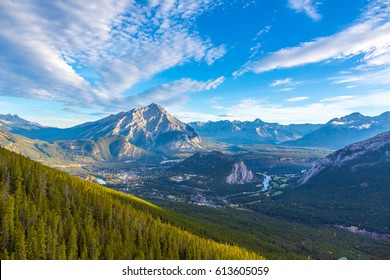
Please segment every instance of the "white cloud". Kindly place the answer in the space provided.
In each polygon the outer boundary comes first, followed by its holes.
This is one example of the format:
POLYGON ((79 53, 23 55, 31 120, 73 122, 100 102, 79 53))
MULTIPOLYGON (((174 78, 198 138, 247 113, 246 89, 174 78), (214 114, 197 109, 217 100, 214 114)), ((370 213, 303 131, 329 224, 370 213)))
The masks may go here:
POLYGON ((390 82, 390 64, 389 66, 383 67, 384 66, 373 68, 369 68, 355 69, 355 72, 352 74, 340 75, 336 77, 331 78, 334 84, 353 84, 354 86, 359 85, 369 85, 378 87, 383 86, 389 86, 390 82))
POLYGON ((288 87, 284 88, 276 90, 278 92, 286 92, 295 90, 295 88, 293 87, 288 87))
POLYGON ((276 80, 272 83, 270 85, 271 87, 282 86, 280 85, 287 86, 285 85, 289 86, 292 86, 300 84, 301 82, 294 81, 292 78, 286 78, 284 79, 276 80))
POLYGON ((260 30, 252 40, 255 41, 257 41, 255 45, 254 46, 250 48, 250 59, 254 58, 254 57, 260 53, 262 53, 262 48, 263 44, 262 40, 261 42, 258 41, 262 35, 266 34, 271 30, 272 26, 271 25, 267 25, 262 29, 260 30))
MULTIPOLYGON (((286 104, 272 103, 264 99, 244 99, 232 106, 224 108, 224 115, 216 116, 210 119, 216 119, 243 120, 252 120, 259 118, 267 122, 277 122, 282 124, 299 123, 324 123, 335 117, 343 116, 358 111, 366 115, 376 115, 380 112, 388 111, 390 107, 390 92, 386 91, 385 92, 371 93, 346 99, 333 100, 335 102, 318 102, 302 105, 292 103, 288 107, 286 104)), ((196 117, 191 120, 196 120, 196 117)))
POLYGON ((312 20, 317 21, 321 19, 321 15, 318 13, 317 9, 318 3, 317 3, 312 0, 289 0, 288 3, 290 8, 294 10, 299 13, 302 12, 309 16, 312 20))
POLYGON ((325 98, 320 100, 320 102, 331 102, 338 101, 342 100, 351 99, 354 97, 352 96, 333 96, 335 97, 331 97, 325 98))
POLYGON ((182 105, 184 103, 188 100, 188 93, 207 91, 215 89, 224 82, 224 77, 222 76, 214 80, 201 81, 185 78, 168 83, 162 84, 135 95, 128 96, 118 100, 111 101, 110 107, 116 109, 125 109, 129 107, 129 103, 133 107, 139 107, 148 105, 151 103, 157 103, 161 105, 169 107, 182 105))
POLYGON ((343 79, 337 79, 332 83, 337 84, 341 84, 355 82, 359 80, 359 79, 360 78, 351 76, 343 79))
POLYGON ((210 65, 214 63, 217 60, 225 56, 226 52, 227 52, 225 47, 226 46, 222 45, 221 46, 213 48, 211 48, 207 51, 205 59, 208 65, 210 65))
POLYGON ((290 78, 285 78, 287 79, 275 80, 272 84, 271 82, 270 86, 273 87, 281 85, 289 85, 292 81, 292 79, 290 78))
POLYGON ((206 90, 215 89, 224 82, 225 78, 226 77, 222 76, 214 80, 210 80, 206 83, 205 84, 205 88, 206 90))
POLYGON ((262 42, 258 42, 257 44, 256 42, 256 45, 250 48, 250 59, 254 58, 257 54, 261 52, 261 49, 263 45, 262 42))
POLYGON ((285 99, 285 101, 290 102, 296 102, 305 100, 309 98, 310 97, 305 96, 301 96, 299 97, 295 97, 287 99, 285 99))
POLYGON ((282 79, 276 80, 270 84, 268 85, 271 87, 277 87, 284 86, 284 88, 281 88, 275 91, 279 92, 285 92, 295 90, 295 86, 302 83, 303 82, 297 81, 295 81, 291 78, 284 78, 286 79, 282 79))
POLYGON ((188 0, 184 1, 166 0, 135 1, 97 0, 92 3, 88 1, 68 0, 39 1, 27 0, 22 2, 16 1, 0 1, 0 84, 6 83, 1 89, 1 94, 31 98, 41 98, 59 101, 71 105, 91 107, 104 105, 107 101, 119 99, 124 92, 136 84, 172 67, 194 61, 210 64, 226 54, 225 46, 214 46, 210 39, 203 39, 196 31, 193 24, 197 17, 220 4, 220 0, 188 0))
POLYGON ((250 71, 256 73, 260 73, 273 70, 300 66, 311 63, 316 63, 325 61, 350 58, 361 54, 365 55, 360 63, 365 66, 386 65, 390 62, 390 1, 386 0, 377 0, 372 2, 358 20, 351 26, 337 33, 327 37, 321 37, 309 42, 305 42, 295 47, 285 48, 273 53, 270 53, 260 60, 254 61, 249 61, 239 70, 234 73, 234 76, 238 76, 250 71))
POLYGON ((267 25, 257 33, 255 39, 256 39, 261 36, 261 35, 266 34, 271 30, 272 26, 271 25, 267 25))

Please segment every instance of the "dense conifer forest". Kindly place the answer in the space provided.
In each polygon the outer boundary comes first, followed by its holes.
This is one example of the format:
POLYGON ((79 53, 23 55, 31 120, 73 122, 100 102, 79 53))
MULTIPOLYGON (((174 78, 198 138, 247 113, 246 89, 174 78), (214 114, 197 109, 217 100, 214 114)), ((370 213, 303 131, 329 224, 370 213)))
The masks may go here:
POLYGON ((212 240, 199 237, 160 220, 154 213, 165 210, 140 199, 114 191, 42 165, 25 157, 0 148, 0 258, 5 259, 263 259, 260 255, 235 246, 220 244, 212 240))

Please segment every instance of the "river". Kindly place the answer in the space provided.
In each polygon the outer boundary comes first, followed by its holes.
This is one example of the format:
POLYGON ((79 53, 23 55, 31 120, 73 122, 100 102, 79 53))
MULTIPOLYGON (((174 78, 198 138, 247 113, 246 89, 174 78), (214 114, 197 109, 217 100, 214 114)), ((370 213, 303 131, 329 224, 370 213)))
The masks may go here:
POLYGON ((271 179, 271 176, 264 174, 263 173, 264 178, 263 183, 263 187, 261 191, 262 192, 264 192, 270 189, 269 183, 271 179))

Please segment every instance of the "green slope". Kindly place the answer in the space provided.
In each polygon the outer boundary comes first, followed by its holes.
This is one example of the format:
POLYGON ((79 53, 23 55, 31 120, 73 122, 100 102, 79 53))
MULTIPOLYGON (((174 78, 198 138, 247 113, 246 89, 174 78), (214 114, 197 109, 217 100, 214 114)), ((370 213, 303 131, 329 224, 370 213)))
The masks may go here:
POLYGON ((162 221, 157 217, 160 212, 162 216, 168 215, 167 211, 140 199, 93 184, 44 166, 25 157, 0 148, 0 259, 166 259, 262 259, 262 256, 238 247, 217 243, 209 239, 202 238, 162 221))
MULTIPOLYGON (((280 213, 271 213, 264 210, 267 214, 254 211, 206 207, 185 203, 162 201, 154 201, 160 206, 171 209, 175 214, 175 220, 169 219, 174 224, 197 235, 213 239, 221 243, 229 242, 259 253, 269 259, 323 259, 327 260, 345 257, 349 259, 390 259, 390 243, 376 240, 369 237, 345 231, 331 225, 317 223, 295 221, 289 217, 285 218, 279 216, 280 213)), ((310 212, 295 208, 297 212, 303 217, 310 217, 310 212)))

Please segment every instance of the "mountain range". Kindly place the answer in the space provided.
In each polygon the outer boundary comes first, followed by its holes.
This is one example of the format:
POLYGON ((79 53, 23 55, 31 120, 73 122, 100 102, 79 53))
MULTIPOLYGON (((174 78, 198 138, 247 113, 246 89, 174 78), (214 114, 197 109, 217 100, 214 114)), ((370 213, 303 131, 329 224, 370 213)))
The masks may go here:
POLYGON ((9 131, 21 129, 31 130, 32 129, 38 129, 43 127, 39 124, 35 122, 31 122, 21 118, 17 115, 5 114, 7 115, 0 114, 0 129, 9 131))
POLYGON ((182 122, 168 113, 165 109, 156 104, 152 104, 146 107, 132 110, 109 116, 94 122, 89 122, 69 128, 63 129, 43 126, 23 120, 16 116, 4 115, 0 116, 4 124, 1 129, 35 140, 55 142, 56 145, 67 150, 71 149, 81 151, 81 154, 88 153, 97 154, 96 146, 103 142, 110 142, 104 145, 109 145, 110 154, 117 155, 116 158, 139 158, 146 151, 161 154, 169 154, 189 152, 195 152, 202 149, 201 144, 201 140, 197 133, 188 125, 182 122), (79 141, 77 142, 63 142, 68 140, 79 141))
POLYGON ((162 107, 156 104, 150 104, 149 106, 115 114, 93 122, 89 122, 72 127, 63 129, 51 127, 45 127, 36 123, 25 120, 15 115, 0 115, 0 129, 32 139, 44 141, 75 140, 95 140, 101 137, 122 136, 132 145, 138 148, 155 153, 171 155, 182 153, 192 154, 206 149, 200 137, 204 137, 234 145, 243 144, 279 144, 291 146, 316 147, 323 147, 333 149, 338 149, 350 144, 367 139, 390 129, 390 111, 374 117, 364 116, 359 113, 355 113, 339 118, 335 118, 324 124, 296 124, 284 125, 264 122, 257 118, 254 122, 242 121, 193 122, 186 124, 171 115, 162 107))
POLYGON ((321 124, 299 124, 281 125, 277 123, 270 123, 264 122, 259 119, 257 119, 252 122, 248 121, 229 121, 227 120, 214 122, 210 121, 206 122, 193 122, 189 123, 200 136, 211 138, 215 140, 225 142, 231 144, 254 144, 261 143, 274 144, 292 140, 298 139, 307 134, 312 132, 321 127, 321 124))
POLYGON ((390 112, 386 112, 378 116, 373 117, 365 116, 359 113, 355 113, 342 117, 333 119, 324 125, 314 131, 305 135, 301 138, 294 141, 285 142, 282 144, 295 146, 318 147, 324 147, 334 149, 340 149, 347 145, 370 138, 380 133, 390 130, 390 112))
POLYGON ((210 122, 192 122, 190 124, 201 137, 206 137, 231 144, 257 144, 261 143, 274 144, 281 144, 291 146, 314 147, 321 147, 333 149, 338 149, 350 144, 367 139, 390 129, 390 112, 386 112, 382 114, 374 117, 364 116, 359 113, 355 113, 339 118, 335 118, 324 124, 299 124, 281 125, 277 123, 266 123, 257 118, 254 122, 244 121, 224 121, 210 122))

